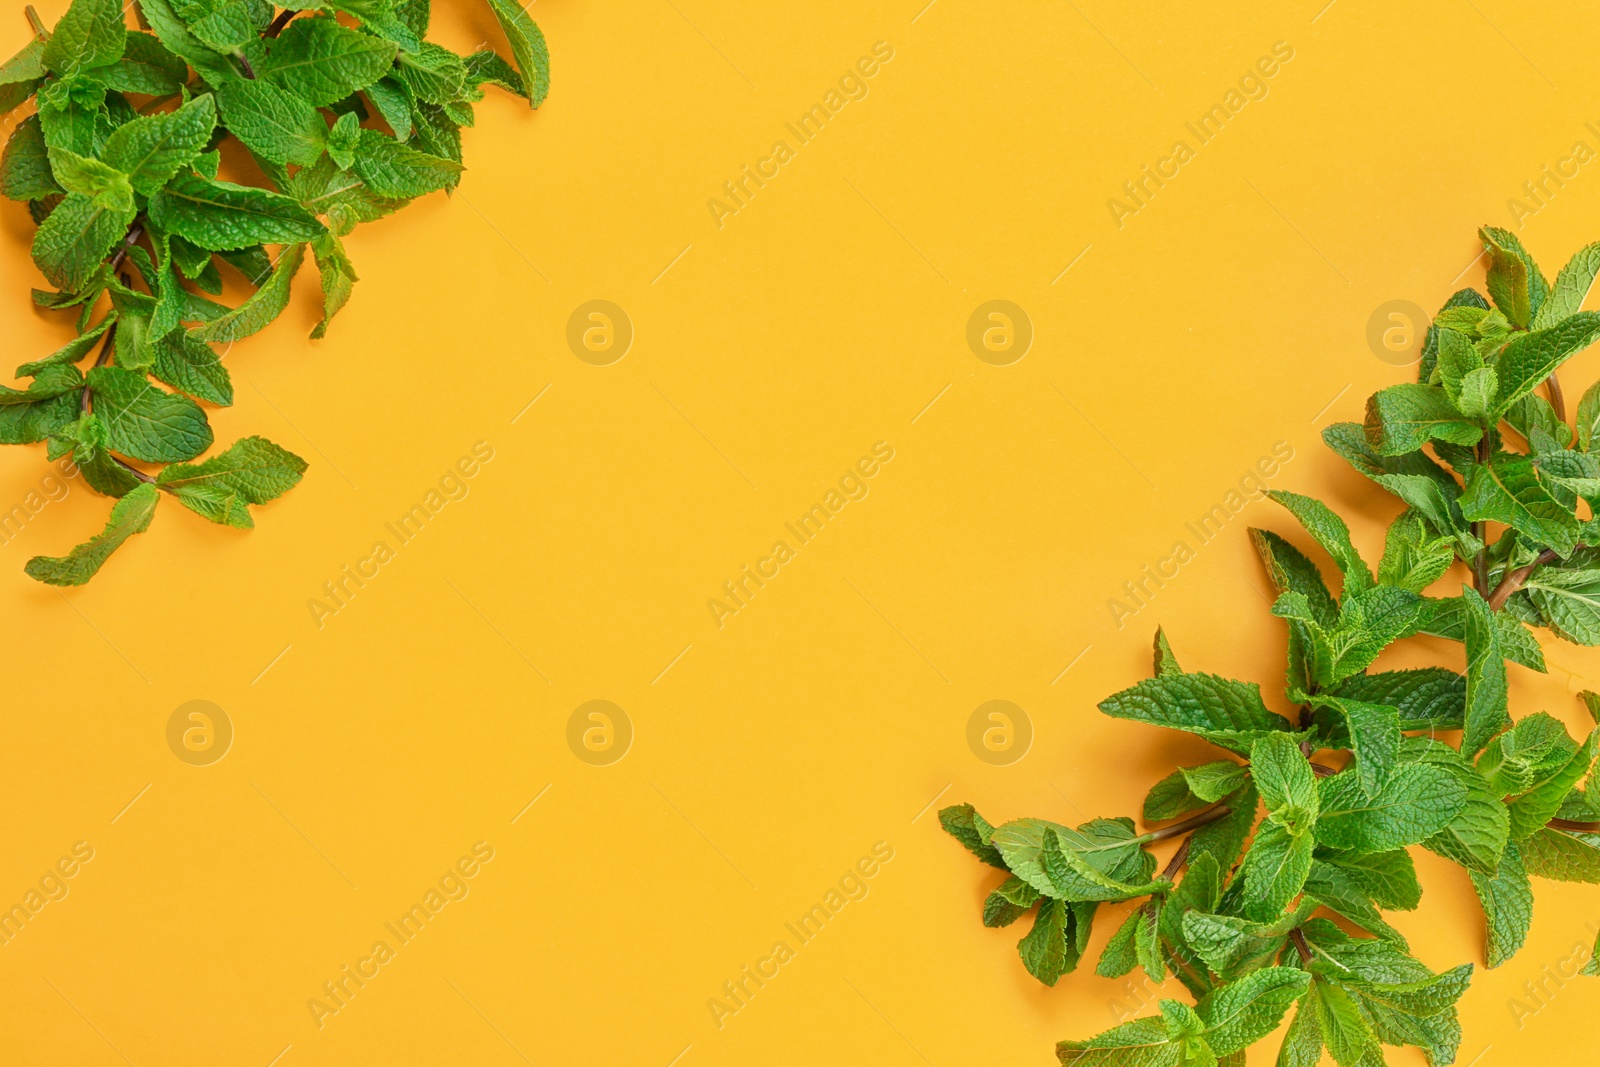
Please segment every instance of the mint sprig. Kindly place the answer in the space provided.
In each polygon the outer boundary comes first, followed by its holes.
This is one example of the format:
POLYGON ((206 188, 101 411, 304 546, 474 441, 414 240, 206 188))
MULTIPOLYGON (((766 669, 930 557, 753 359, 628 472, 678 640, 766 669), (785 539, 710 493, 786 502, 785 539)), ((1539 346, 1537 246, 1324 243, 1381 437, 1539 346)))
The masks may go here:
POLYGON ((0 157, 0 194, 26 204, 37 226, 32 257, 52 289, 33 291, 40 307, 74 313, 78 337, 52 354, 16 368, 27 388, 0 387, 0 444, 45 443, 51 459, 70 456, 94 491, 117 498, 105 531, 61 558, 37 557, 26 565, 29 576, 56 585, 83 585, 127 538, 146 529, 163 494, 210 521, 239 528, 253 527, 251 510, 293 488, 307 467, 303 460, 260 437, 247 437, 203 460, 214 439, 204 405, 230 406, 234 387, 216 349, 262 330, 285 310, 292 280, 309 257, 322 277, 323 311, 314 339, 349 299, 358 276, 341 242, 358 223, 375 220, 430 192, 454 189, 462 170, 460 133, 490 82, 539 106, 549 89, 549 55, 539 27, 514 3, 487 0, 509 44, 510 62, 488 49, 464 57, 427 40, 430 0, 297 0, 286 7, 239 0, 138 0, 138 28, 129 28, 121 0, 75 0, 52 30, 27 8, 34 39, 0 68, 0 115, 32 102, 35 111, 17 124, 0 157), (260 175, 222 174, 219 147, 231 137, 255 163, 260 175), (254 291, 235 308, 210 300, 224 289, 219 263, 240 274, 254 291))
MULTIPOLYGON (((1289 630, 1284 695, 1299 711, 1292 721, 1267 708, 1258 685, 1182 669, 1164 633, 1156 631, 1153 676, 1100 702, 1103 713, 1195 734, 1220 749, 1211 761, 1179 768, 1149 789, 1141 834, 1132 819, 1097 819, 1074 828, 1034 818, 991 825, 969 804, 941 811, 942 825, 982 861, 1008 874, 984 904, 985 926, 1009 926, 1037 907, 1035 926, 1018 946, 1028 971, 1049 986, 1080 964, 1096 917, 1133 903, 1102 951, 1096 973, 1115 978, 1139 967, 1154 982, 1177 976, 1195 1001, 1160 1000, 1158 1013, 1056 1047, 1061 1063, 1088 1067, 1176 1067, 1243 1063, 1243 1050, 1289 1020, 1276 1061, 1283 1067, 1315 1067, 1325 1052, 1342 1067, 1384 1064, 1384 1046, 1416 1046, 1433 1065, 1454 1063, 1463 1029, 1455 1006, 1469 984, 1472 963, 1436 973, 1415 959, 1383 912, 1418 909, 1423 894, 1409 850, 1420 846, 1461 866, 1484 907, 1486 966, 1500 966, 1522 946, 1532 919, 1534 877, 1600 884, 1600 784, 1593 779, 1600 728, 1574 739, 1561 721, 1545 713, 1510 715, 1507 662, 1543 672, 1537 629, 1580 645, 1600 645, 1600 381, 1584 392, 1570 423, 1558 369, 1600 336, 1600 313, 1579 310, 1600 268, 1600 243, 1581 249, 1550 284, 1513 233, 1483 228, 1489 299, 1468 288, 1448 299, 1424 339, 1418 381, 1390 386, 1369 399, 1365 423, 1329 426, 1324 442, 1401 503, 1375 570, 1355 549, 1347 524, 1319 500, 1271 491, 1328 563, 1320 565, 1282 534, 1250 531, 1278 597, 1271 609, 1289 630), (1466 667, 1373 671, 1383 650, 1420 633, 1462 642, 1466 667), (1159 875, 1149 846, 1171 838, 1180 843, 1159 875), (1464 582, 1456 596, 1429 595, 1454 570, 1464 582), (1329 914, 1363 932, 1348 935, 1329 914)), ((1583 706, 1600 723, 1600 695, 1582 693, 1583 706)), ((1600 957, 1582 972, 1600 974, 1600 957)))

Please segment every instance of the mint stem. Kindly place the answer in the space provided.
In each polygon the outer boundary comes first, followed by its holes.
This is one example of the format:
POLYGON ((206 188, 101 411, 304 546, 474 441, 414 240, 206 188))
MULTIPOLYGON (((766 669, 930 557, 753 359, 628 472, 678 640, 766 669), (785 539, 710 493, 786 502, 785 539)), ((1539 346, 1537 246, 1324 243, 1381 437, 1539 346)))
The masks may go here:
POLYGON ((292 18, 299 13, 297 9, 286 9, 277 16, 264 32, 263 36, 267 38, 276 38, 292 18))
MULTIPOLYGON (((1560 555, 1552 550, 1546 549, 1541 551, 1533 562, 1506 573, 1488 598, 1488 604, 1492 611, 1502 609, 1511 596, 1521 589, 1537 568, 1558 559, 1560 555)), ((1580 545, 1576 548, 1588 547, 1580 545)))
POLYGON ((1162 880, 1172 881, 1187 859, 1191 848, 1192 837, 1186 837, 1180 844, 1166 866, 1158 877, 1162 880))
POLYGON ((1225 804, 1220 804, 1182 821, 1160 829, 1148 832, 1136 839, 1141 843, 1146 843, 1176 837, 1210 824, 1230 814, 1232 810, 1225 804))
POLYGON ((1298 927, 1290 932, 1290 937, 1303 963, 1310 963, 1313 957, 1302 931, 1298 927))
POLYGON ((1566 423, 1566 410, 1563 392, 1557 375, 1553 372, 1546 381, 1546 385, 1551 405, 1559 422, 1566 423))

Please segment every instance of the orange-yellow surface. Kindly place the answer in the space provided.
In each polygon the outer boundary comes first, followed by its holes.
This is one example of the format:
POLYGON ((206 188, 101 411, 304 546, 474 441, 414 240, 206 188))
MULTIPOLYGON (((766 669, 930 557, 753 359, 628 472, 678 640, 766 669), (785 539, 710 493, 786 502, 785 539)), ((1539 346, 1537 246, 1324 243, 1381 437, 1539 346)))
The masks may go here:
MULTIPOLYGON (((1375 312, 1395 300, 1434 309, 1456 285, 1482 281, 1472 231, 1483 222, 1515 228, 1550 272, 1600 232, 1600 26, 1587 6, 1485 0, 1132 7, 1092 0, 1010 4, 539 0, 531 9, 550 40, 554 90, 537 113, 493 91, 467 134, 465 181, 349 238, 361 283, 325 340, 312 343, 317 281, 308 268, 282 321, 229 352, 238 406, 213 413, 220 441, 260 432, 308 458, 309 475, 247 534, 212 526, 168 502, 89 587, 60 593, 22 575, 27 557, 61 552, 99 529, 109 506, 74 480, 48 483, 42 446, 0 450, 0 511, 24 505, 0 546, 6 658, 0 905, 39 905, 0 951, 0 1062, 19 1065, 866 1064, 1049 1064, 1054 1039, 1097 1032, 1161 992, 1079 971, 1046 990, 1021 970, 1012 931, 981 928, 979 902, 995 880, 936 827, 936 806, 970 799, 992 818, 1134 814, 1147 785, 1204 744, 1097 714, 1095 701, 1143 676, 1158 620, 1185 666, 1266 682, 1276 706, 1284 643, 1245 529, 1293 524, 1252 492, 1261 482, 1328 498, 1374 554, 1395 506, 1318 443, 1321 424, 1359 417, 1364 396, 1413 372, 1367 333, 1375 312), (1004 766, 981 761, 967 742, 974 709, 1007 700, 1026 755, 1004 766), (817 903, 833 912, 806 940, 790 927, 817 903), (1208 541, 1190 531, 1217 504, 1228 518, 1208 541), (204 764, 205 721, 230 747, 204 764)), ((1559 978, 1600 919, 1600 889, 1541 883, 1528 947, 1466 994, 1462 1064, 1595 1063, 1596 980, 1559 978)), ((1421 854, 1427 912, 1394 919, 1431 966, 1481 960, 1481 917, 1462 872, 1421 854)), ((26 212, 0 208, 0 316, 10 364, 52 351, 70 328, 31 307, 26 212)), ((1585 721, 1572 692, 1600 682, 1595 653, 1552 643, 1547 678, 1513 667, 1514 709, 1585 721)), ((498 37, 485 7, 437 4, 437 38, 462 50, 498 37)), ((1391 661, 1461 664, 1460 646, 1422 639, 1391 661)), ((17 9, 0 34, 7 55, 29 32, 17 9)), ((1600 372, 1594 352, 1574 361, 1572 393, 1600 372)), ((1092 941, 1095 956, 1123 909, 1109 908, 1092 941)))

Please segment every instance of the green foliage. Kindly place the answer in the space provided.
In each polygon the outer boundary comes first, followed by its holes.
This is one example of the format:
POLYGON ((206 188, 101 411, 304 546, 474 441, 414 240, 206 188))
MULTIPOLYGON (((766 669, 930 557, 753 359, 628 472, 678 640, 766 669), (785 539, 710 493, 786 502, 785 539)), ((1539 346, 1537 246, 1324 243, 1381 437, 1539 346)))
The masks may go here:
MULTIPOLYGON (((1366 423, 1329 426, 1326 444, 1401 503, 1375 571, 1360 555, 1346 523, 1322 502, 1290 492, 1270 492, 1301 524, 1294 538, 1260 529, 1250 533, 1278 597, 1271 610, 1288 628, 1283 697, 1299 710, 1292 720, 1270 709, 1258 685, 1183 669, 1164 631, 1156 633, 1151 677, 1101 702, 1105 714, 1182 731, 1223 750, 1175 770, 1148 791, 1141 834, 1130 819, 1096 819, 1074 828, 1034 818, 992 827, 966 805, 940 813, 946 829, 1008 878, 985 901, 985 924, 1011 923, 1037 905, 1037 925, 1019 947, 1027 969, 1049 985, 1078 965, 1097 913, 1117 923, 1095 968, 1105 978, 1141 969, 1154 983, 1175 975, 1195 1001, 1159 1000, 1160 1012, 1056 1048, 1061 1063, 1098 1067, 1239 1066, 1244 1049, 1288 1021, 1277 1060, 1280 1067, 1316 1067, 1325 1054, 1342 1067, 1379 1067, 1386 1047, 1415 1046, 1432 1065, 1453 1063, 1463 1032, 1456 1006, 1471 977, 1471 963, 1436 973, 1415 959, 1384 913, 1419 908, 1423 893, 1409 849, 1420 846, 1462 867, 1484 910, 1484 963, 1498 967, 1522 947, 1532 920, 1535 878, 1600 884, 1600 784, 1593 779, 1600 728, 1574 735, 1561 718, 1542 712, 1512 717, 1507 663, 1545 670, 1535 628, 1580 645, 1600 645, 1600 453, 1600 383, 1585 392, 1570 424, 1553 376, 1565 361, 1600 337, 1600 314, 1580 309, 1600 267, 1600 243, 1582 248, 1550 284, 1514 233, 1485 227, 1489 300, 1470 288, 1452 295, 1426 333, 1418 381, 1384 388, 1369 400, 1366 423), (1453 667, 1373 670, 1384 650, 1420 632, 1464 645, 1453 667), (1179 842, 1160 874, 1152 846, 1179 842), (1453 576, 1460 595, 1429 596, 1453 576)), ((1579 693, 1586 720, 1600 723, 1600 694, 1579 693)))
MULTIPOLYGON (((240 529, 254 526, 250 506, 265 504, 298 483, 304 461, 260 437, 248 437, 204 460, 214 438, 204 405, 231 405, 234 387, 217 348, 267 328, 288 306, 291 282, 310 254, 321 277, 322 315, 311 337, 321 338, 351 295, 358 276, 340 238, 426 194, 455 188, 462 171, 460 134, 489 82, 538 106, 549 90, 549 52, 534 21, 517 4, 488 0, 511 60, 486 47, 466 57, 426 40, 430 0, 288 0, 282 10, 263 0, 137 0, 136 25, 120 0, 73 0, 63 17, 0 66, 0 115, 32 102, 35 111, 14 123, 0 160, 0 195, 24 203, 36 225, 31 256, 54 290, 34 290, 37 305, 72 314, 78 336, 52 354, 17 368, 27 387, 0 387, 0 444, 45 443, 50 459, 71 457, 92 489, 117 499, 105 531, 61 558, 36 557, 26 573, 49 584, 82 585, 129 536, 145 530, 163 493, 210 521, 240 529), (251 291, 231 307, 208 298, 224 292, 219 260, 240 271, 251 291), (255 163, 219 175, 224 157, 255 163), (243 152, 218 151, 230 137, 243 152)), ((1046 924, 1037 946, 1038 974, 1067 959, 1058 934, 1079 920, 1071 912, 1046 924)), ((1006 900, 995 918, 1020 905, 1006 900)))

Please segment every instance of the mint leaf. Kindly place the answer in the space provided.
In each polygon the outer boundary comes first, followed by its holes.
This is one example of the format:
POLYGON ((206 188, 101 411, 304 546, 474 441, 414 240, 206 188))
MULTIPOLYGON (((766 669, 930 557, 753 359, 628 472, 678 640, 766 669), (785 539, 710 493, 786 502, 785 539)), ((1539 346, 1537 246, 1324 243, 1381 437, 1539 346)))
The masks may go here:
POLYGON ((1319 859, 1313 862, 1304 883, 1304 891, 1311 904, 1324 907, 1348 921, 1380 938, 1405 946, 1407 940, 1384 919, 1354 870, 1319 859))
POLYGON ((1507 709, 1508 685, 1498 630, 1487 603, 1471 588, 1463 586, 1464 636, 1467 658, 1467 682, 1464 733, 1461 744, 1462 755, 1477 754, 1493 736, 1511 723, 1507 709))
POLYGON ((467 73, 467 84, 474 89, 487 82, 497 85, 515 94, 526 98, 530 95, 520 74, 493 50, 481 49, 464 58, 464 63, 467 73))
POLYGON ((152 462, 171 462, 192 459, 211 445, 212 433, 203 411, 190 399, 155 388, 144 376, 116 366, 104 366, 91 369, 86 378, 93 398, 93 410, 106 424, 108 435, 107 448, 132 458, 152 462))
MULTIPOLYGON (((1243 786, 1249 777, 1249 769, 1231 761, 1223 760, 1191 768, 1183 768, 1180 772, 1189 788, 1200 800, 1209 803, 1219 801, 1243 786)), ((1261 746, 1265 741, 1258 741, 1256 747, 1261 746)))
POLYGON ((1421 668, 1415 669, 1356 675, 1342 681, 1332 695, 1371 704, 1385 705, 1395 708, 1401 730, 1443 730, 1460 728, 1464 717, 1466 685, 1465 676, 1443 668, 1421 668))
POLYGON ((1346 595, 1370 588, 1375 584, 1371 572, 1353 546, 1347 525, 1323 503, 1312 498, 1281 490, 1269 490, 1267 495, 1292 513, 1325 551, 1332 557, 1344 576, 1346 595))
POLYGON ((1426 764, 1412 763, 1401 765, 1374 796, 1364 794, 1358 776, 1348 771, 1319 781, 1322 811, 1315 829, 1317 840, 1333 848, 1362 852, 1383 852, 1419 843, 1446 827, 1466 805, 1467 790, 1445 770, 1426 764))
POLYGON ((127 32, 121 4, 116 0, 73 0, 42 49, 41 60, 50 71, 64 78, 116 63, 122 56, 127 32))
POLYGON ((236 76, 235 68, 218 52, 202 42, 190 32, 188 25, 173 8, 171 0, 139 0, 140 11, 164 47, 191 66, 214 86, 236 76))
POLYGON ((83 379, 76 367, 69 364, 58 364, 40 368, 35 381, 24 391, 0 386, 0 444, 25 444, 44 440, 75 420, 79 410, 83 379))
POLYGON ((0 193, 10 199, 22 201, 36 200, 64 192, 55 181, 49 162, 48 153, 38 114, 29 116, 20 123, 8 139, 4 153, 0 158, 0 193))
POLYGON ((1074 830, 1059 824, 1033 819, 1020 819, 994 829, 989 842, 999 851, 1005 866, 1046 896, 1079 901, 1126 899, 1153 891, 1149 879, 1155 860, 1141 849, 1142 840, 1134 836, 1130 822, 1097 819, 1074 830))
POLYGON ((1070 906, 1064 900, 1046 899, 1040 902, 1032 929, 1018 944, 1019 953, 1026 968, 1034 977, 1047 986, 1053 986, 1061 975, 1074 968, 1076 961, 1071 952, 1069 938, 1071 922, 1070 906))
POLYGON ((159 499, 159 493, 153 485, 143 484, 125 494, 113 507, 107 525, 101 533, 74 548, 64 557, 35 556, 25 566, 26 574, 39 581, 56 586, 75 586, 84 584, 98 571, 108 557, 131 536, 147 530, 159 499))
POLYGON ((1591 646, 1600 644, 1600 569, 1591 568, 1572 570, 1541 566, 1526 583, 1524 587, 1540 612, 1543 623, 1567 641, 1577 644, 1591 646))
POLYGON ((1280 733, 1266 735, 1253 744, 1250 755, 1250 773, 1267 808, 1274 815, 1292 808, 1300 810, 1306 825, 1299 827, 1302 832, 1316 818, 1319 802, 1318 789, 1312 767, 1291 735, 1280 733))
POLYGON ((305 244, 293 244, 284 249, 270 277, 261 287, 234 310, 189 331, 189 336, 196 341, 224 343, 234 341, 257 332, 271 323, 287 304, 290 294, 290 282, 304 261, 305 244))
POLYGON ((1064 1067, 1181 1067, 1185 1062, 1184 1046, 1169 1037, 1165 1023, 1158 1017, 1146 1017, 1122 1024, 1086 1041, 1060 1041, 1056 1046, 1057 1057, 1064 1067))
POLYGON ((1221 871, 1231 870, 1254 825, 1259 801, 1253 782, 1247 779, 1243 787, 1222 800, 1229 811, 1227 815, 1194 831, 1190 836, 1190 864, 1191 872, 1204 860, 1209 859, 1221 871))
POLYGON ((1013 875, 991 892, 985 901, 982 920, 986 927, 995 928, 1009 925, 1019 918, 1040 899, 1040 894, 1027 883, 1013 875))
POLYGON ((130 31, 127 35, 123 57, 113 66, 102 71, 108 88, 125 93, 136 93, 156 97, 176 94, 186 82, 189 68, 184 61, 174 55, 154 35, 130 31))
POLYGON ((306 166, 316 162, 324 149, 327 127, 316 108, 304 99, 262 79, 229 78, 216 86, 216 96, 224 124, 255 155, 274 163, 306 166))
POLYGON ((353 168, 364 184, 380 197, 411 198, 444 188, 464 169, 458 163, 419 151, 375 130, 362 130, 353 168))
POLYGON ((1135 940, 1142 922, 1143 908, 1132 911, 1123 923, 1113 934, 1106 944, 1096 968, 1096 974, 1108 978, 1118 978, 1130 972, 1139 962, 1135 940))
POLYGON ((523 8, 508 0, 489 0, 490 6, 506 35, 523 82, 531 107, 538 107, 546 97, 549 87, 549 55, 542 33, 523 8))
POLYGON ((1457 557, 1450 537, 1434 537, 1425 520, 1415 511, 1407 510, 1392 523, 1387 534, 1384 553, 1379 569, 1378 583, 1420 594, 1445 574, 1457 557))
POLYGON ((444 105, 463 98, 466 86, 467 72, 462 58, 450 50, 429 42, 423 42, 418 49, 404 53, 398 59, 396 72, 399 78, 410 90, 414 99, 437 105, 444 105))
POLYGON ((1306 830, 1296 834, 1273 820, 1261 824, 1241 867, 1245 887, 1244 913, 1247 918, 1267 922, 1281 915, 1285 907, 1299 895, 1310 871, 1315 843, 1312 834, 1306 830))
POLYGON ((1356 757, 1354 766, 1363 790, 1369 796, 1375 796, 1397 764, 1401 739, 1401 729, 1398 709, 1391 706, 1371 703, 1339 697, 1318 695, 1315 699, 1316 705, 1334 710, 1343 720, 1349 744, 1356 757))
POLYGON ((1315 1015, 1318 1033, 1336 1063, 1355 1066, 1370 1061, 1373 1055, 1381 1056, 1377 1049, 1378 1040, 1355 998, 1343 988, 1331 981, 1319 978, 1313 981, 1305 1003, 1315 1015))
MULTIPOLYGON (((1520 327, 1527 327, 1533 310, 1530 297, 1530 263, 1513 237, 1509 242, 1505 231, 1486 228, 1479 230, 1479 236, 1490 256, 1487 284, 1491 299, 1512 323, 1520 327)), ((1537 275, 1537 268, 1533 268, 1532 273, 1537 275)))
POLYGON ((1183 770, 1179 769, 1152 786, 1143 803, 1142 814, 1145 822, 1166 821, 1206 806, 1208 802, 1193 792, 1183 770))
POLYGON ((1107 698, 1099 704, 1100 710, 1111 717, 1137 720, 1190 732, 1243 755, 1258 738, 1270 732, 1289 730, 1288 722, 1265 707, 1256 684, 1226 680, 1214 675, 1198 673, 1155 677, 1107 698))
POLYGON ((222 453, 198 464, 175 464, 164 468, 156 478, 157 485, 174 493, 185 506, 214 522, 249 529, 254 523, 245 505, 260 505, 277 498, 299 482, 306 468, 305 461, 261 437, 249 437, 240 440, 222 453))
POLYGON ((314 340, 324 336, 332 318, 347 302, 358 278, 339 238, 331 233, 314 238, 311 245, 319 272, 324 300, 322 319, 310 334, 314 340))
POLYGON ((1475 467, 1461 500, 1463 513, 1470 520, 1489 520, 1505 523, 1539 544, 1548 545, 1563 556, 1570 555, 1580 534, 1580 524, 1570 509, 1559 501, 1541 479, 1539 470, 1532 458, 1502 451, 1496 452, 1489 462, 1475 467))
POLYGON ((1155 632, 1153 653, 1154 659, 1153 671, 1156 676, 1183 674, 1163 630, 1159 626, 1155 632))
POLYGON ((218 250, 240 249, 263 243, 286 243, 310 240, 324 232, 324 228, 307 209, 291 198, 262 189, 210 180, 192 174, 180 175, 151 198, 149 209, 152 221, 163 230, 180 236, 202 248, 218 250))
POLYGON ((210 346, 191 338, 184 332, 176 332, 154 343, 150 372, 153 377, 196 399, 223 406, 230 406, 233 402, 233 389, 229 373, 210 346))
POLYGON ((1558 812, 1573 786, 1588 775, 1593 766, 1600 737, 1600 729, 1591 733, 1569 757, 1558 762, 1553 769, 1546 770, 1542 768, 1531 788, 1509 803, 1511 837, 1514 841, 1526 838, 1541 829, 1558 812))
POLYGON ((131 202, 124 208, 113 209, 82 193, 70 193, 48 216, 35 235, 32 248, 33 260, 52 284, 65 291, 76 292, 82 289, 94 275, 103 260, 123 237, 135 214, 131 202))
MULTIPOLYGON (((1369 398, 1364 427, 1367 439, 1377 453, 1383 456, 1399 456, 1416 451, 1431 440, 1467 445, 1475 444, 1482 437, 1482 430, 1477 421, 1461 413, 1452 405, 1442 389, 1419 383, 1407 383, 1383 389, 1369 398)), ((1504 393, 1504 381, 1499 395, 1504 393)))
MULTIPOLYGON (((1495 365, 1498 375, 1499 385, 1491 415, 1503 414, 1515 402, 1532 391, 1558 369, 1568 359, 1600 337, 1600 312, 1579 312, 1548 328, 1517 335, 1500 353, 1495 365)), ((1468 445, 1472 441, 1458 441, 1468 445)))
POLYGON ((1585 452, 1591 451, 1596 437, 1597 430, 1600 430, 1600 381, 1596 381, 1584 392, 1577 410, 1576 429, 1579 448, 1585 452))
POLYGON ((981 861, 991 866, 1005 870, 1009 869, 998 851, 989 841, 994 828, 969 803, 942 809, 939 813, 940 822, 945 831, 954 837, 981 861))
POLYGON ((331 17, 296 18, 275 39, 261 40, 251 54, 258 56, 256 75, 315 105, 328 106, 372 84, 389 72, 399 50, 393 42, 342 27, 331 17))
POLYGON ((1520 842, 1517 846, 1529 873, 1558 881, 1600 883, 1600 834, 1559 828, 1546 827, 1520 842))
POLYGON ((1402 745, 1402 758, 1407 761, 1430 764, 1451 775, 1464 788, 1466 799, 1461 811, 1442 830, 1422 841, 1424 847, 1461 865, 1471 871, 1491 873, 1495 870, 1509 838, 1510 816, 1500 794, 1454 747, 1426 738, 1411 738, 1402 745))
POLYGON ((1533 896, 1530 882, 1516 846, 1512 844, 1507 846, 1494 875, 1473 871, 1469 873, 1487 919, 1487 965, 1493 969, 1508 960, 1524 943, 1532 918, 1533 896))
MULTIPOLYGON (((1546 671, 1546 665, 1538 642, 1520 620, 1507 611, 1490 612, 1501 654, 1510 661, 1540 672, 1546 671)), ((1465 640, 1468 611, 1467 603, 1462 597, 1427 601, 1432 613, 1420 632, 1461 642, 1465 640)))
POLYGON ((1600 243, 1593 243, 1579 250, 1558 273, 1554 286, 1531 320, 1530 327, 1535 330, 1545 329, 1556 324, 1579 311, 1600 269, 1600 243))
POLYGON ((127 174, 135 190, 146 197, 152 195, 195 159, 208 143, 216 123, 216 110, 212 95, 208 94, 192 100, 174 112, 137 118, 118 128, 107 141, 101 156, 106 164, 127 174))
POLYGON ((1250 974, 1219 989, 1201 1002, 1197 1010, 1208 1026, 1204 1037, 1218 1055, 1226 1056, 1238 1051, 1276 1029, 1289 1007, 1306 992, 1311 977, 1305 972, 1286 967, 1268 967, 1250 974))
POLYGON ((70 193, 90 197, 96 205, 120 214, 132 213, 134 209, 133 189, 127 175, 99 160, 79 155, 66 149, 51 149, 49 155, 52 169, 58 183, 70 193))

